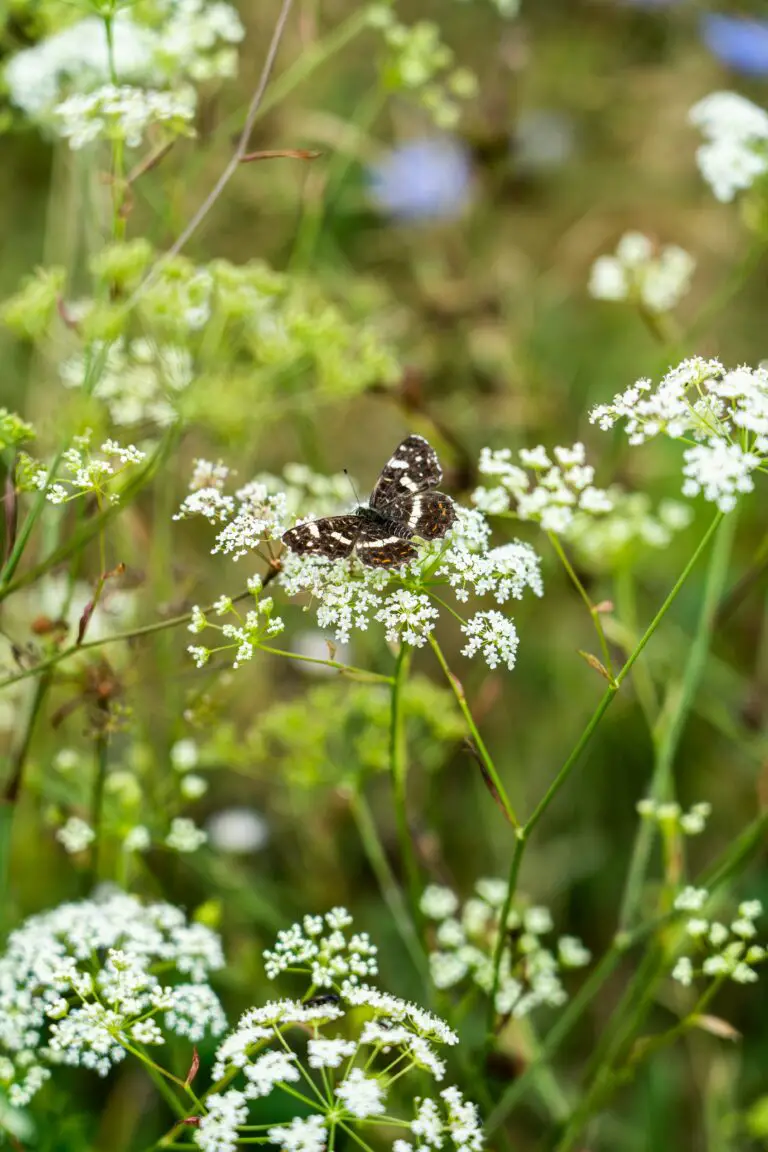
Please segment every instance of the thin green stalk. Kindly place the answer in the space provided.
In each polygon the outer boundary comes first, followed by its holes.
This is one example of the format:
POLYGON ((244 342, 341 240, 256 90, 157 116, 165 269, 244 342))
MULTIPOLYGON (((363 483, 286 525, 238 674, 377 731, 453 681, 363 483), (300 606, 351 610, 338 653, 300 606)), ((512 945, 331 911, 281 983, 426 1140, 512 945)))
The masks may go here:
POLYGON ((421 923, 420 905, 421 883, 408 817, 407 800, 407 780, 408 764, 405 719, 404 694, 413 650, 403 642, 397 657, 391 694, 389 757, 396 819, 401 854, 411 906, 411 915, 417 925, 421 923))
MULTIPOLYGON (((94 888, 98 881, 100 860, 102 851, 103 818, 103 803, 108 764, 109 743, 107 730, 102 730, 97 733, 95 740, 95 769, 91 807, 91 826, 95 834, 92 844, 90 875, 90 887, 94 888)), ((106 723, 106 714, 100 715, 102 722, 106 723)))
POLYGON ((381 893, 389 909, 401 939, 413 962, 415 968, 422 980, 424 989, 431 989, 431 983, 428 960, 415 925, 409 913, 408 906, 384 851, 371 810, 361 791, 356 788, 350 794, 350 804, 365 853, 377 879, 381 893))
POLYGON ((496 1017, 496 1000, 499 987, 501 964, 505 947, 509 944, 505 928, 509 919, 509 915, 517 885, 520 867, 525 846, 525 835, 518 831, 512 856, 504 903, 500 915, 498 937, 495 945, 493 961, 493 978, 486 1023, 486 1051, 490 1051, 495 1035, 494 1028, 496 1017))
MULTIPOLYGON (((634 638, 639 632, 634 575, 630 567, 622 566, 617 573, 615 583, 615 599, 619 619, 625 624, 634 638)), ((652 730, 658 713, 658 700, 653 680, 645 660, 636 661, 632 677, 632 681, 638 700, 650 732, 652 730)))
POLYGON ((13 823, 22 785, 24 771, 36 725, 50 685, 50 675, 42 677, 37 683, 20 744, 11 758, 11 769, 7 779, 3 782, 0 800, 0 929, 6 928, 2 922, 10 910, 9 884, 13 823))
POLYGON ((565 783, 614 698, 618 689, 640 656, 690 575, 724 517, 723 512, 718 512, 678 579, 636 646, 617 675, 614 684, 609 686, 594 712, 575 747, 525 826, 526 832, 530 833, 533 826, 539 821, 550 804, 565 783))
POLYGON ((588 611, 592 620, 597 633, 605 668, 612 680, 613 670, 610 652, 600 616, 592 602, 587 592, 575 571, 557 535, 553 532, 547 532, 551 544, 588 611))
MULTIPOLYGON (((651 798, 659 802, 670 798, 673 764, 681 737, 705 668, 718 608, 726 582, 736 523, 735 512, 719 522, 705 580, 703 600, 695 635, 686 660, 679 686, 671 689, 654 731, 655 762, 650 791, 651 798)), ((632 923, 638 911, 650 858, 656 826, 653 820, 641 820, 638 827, 620 911, 620 926, 623 930, 632 923)))
POLYGON ((480 734, 468 705, 462 684, 452 672, 442 651, 434 635, 430 634, 429 641, 444 674, 454 694, 480 758, 507 818, 514 828, 519 829, 520 823, 508 798, 502 782, 492 758, 480 734))

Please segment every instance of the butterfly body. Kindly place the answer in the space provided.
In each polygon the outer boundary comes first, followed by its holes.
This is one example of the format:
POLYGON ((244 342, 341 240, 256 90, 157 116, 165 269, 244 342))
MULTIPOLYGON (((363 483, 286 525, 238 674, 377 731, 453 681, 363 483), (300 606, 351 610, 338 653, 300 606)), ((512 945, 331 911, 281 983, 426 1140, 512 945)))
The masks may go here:
POLYGON ((367 505, 361 505, 351 514, 324 518, 298 525, 284 534, 282 540, 298 554, 315 554, 331 559, 345 558, 355 552, 363 564, 372 567, 395 567, 407 563, 418 555, 418 548, 410 541, 415 537, 428 540, 442 538, 457 518, 453 502, 446 494, 434 490, 443 476, 435 450, 421 436, 409 436, 398 447, 382 471, 367 505))

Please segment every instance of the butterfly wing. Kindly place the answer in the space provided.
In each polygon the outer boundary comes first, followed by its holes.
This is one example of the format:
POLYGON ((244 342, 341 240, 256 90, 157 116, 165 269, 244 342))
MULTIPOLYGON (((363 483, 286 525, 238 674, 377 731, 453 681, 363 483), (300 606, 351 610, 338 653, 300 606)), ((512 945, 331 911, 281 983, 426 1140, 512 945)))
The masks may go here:
POLYGON ((317 555, 336 560, 350 556, 359 538, 364 525, 362 520, 354 515, 341 515, 307 521, 288 530, 282 537, 283 542, 293 551, 301 555, 317 555))
POLYGON ((356 544, 356 554, 364 565, 371 567, 393 568, 401 566, 413 560, 418 554, 418 550, 409 540, 394 534, 386 522, 379 523, 364 520, 356 544))
POLYGON ((370 504, 374 509, 388 512, 389 506, 409 495, 424 492, 436 487, 442 479, 442 472, 436 452, 423 437, 411 434, 397 448, 383 469, 371 495, 370 504))
POLYGON ((455 505, 452 499, 442 492, 426 491, 396 501, 387 507, 386 515, 395 521, 401 522, 416 536, 426 540, 443 538, 456 521, 455 505))

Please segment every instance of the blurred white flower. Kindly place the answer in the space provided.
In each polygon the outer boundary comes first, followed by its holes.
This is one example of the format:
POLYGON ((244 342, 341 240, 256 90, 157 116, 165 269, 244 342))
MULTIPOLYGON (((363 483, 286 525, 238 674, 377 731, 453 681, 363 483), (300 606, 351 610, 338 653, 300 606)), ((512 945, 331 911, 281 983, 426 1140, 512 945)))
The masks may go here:
POLYGON ((591 268, 589 291, 594 298, 613 301, 636 300, 652 312, 665 312, 674 308, 688 291, 695 266, 694 258, 678 246, 667 246, 656 252, 650 240, 642 234, 631 232, 625 234, 618 243, 615 255, 599 256, 591 268))
POLYGON ((99 139, 124 142, 127 147, 138 148, 151 125, 160 124, 174 134, 191 134, 190 126, 195 113, 196 97, 194 90, 189 87, 172 92, 148 90, 126 85, 107 84, 89 93, 76 93, 54 107, 53 119, 60 136, 69 141, 72 150, 79 150, 99 139))
POLYGON ((180 784, 180 792, 185 799, 192 801, 200 798, 207 792, 209 785, 207 779, 195 773, 183 774, 180 784))
POLYGON ((737 93, 723 91, 710 94, 691 108, 689 115, 691 121, 703 134, 705 141, 697 150, 697 162, 703 178, 710 186, 716 198, 725 202, 733 200, 737 192, 747 189, 768 170, 768 113, 737 93))
POLYGON ((207 841, 207 833, 195 825, 193 820, 178 816, 171 821, 171 828, 165 839, 166 845, 171 849, 180 853, 193 853, 207 841))
POLYGON ((234 854, 246 854, 258 851, 268 843, 270 835, 269 825, 264 817, 257 811, 244 807, 233 807, 218 811, 211 815, 206 822, 205 827, 211 847, 217 850, 234 854))
POLYGON ((136 84, 156 87, 182 83, 186 78, 199 82, 218 76, 234 76, 237 62, 233 46, 243 39, 244 29, 235 8, 220 0, 159 0, 153 7, 154 24, 140 22, 140 14, 117 10, 112 21, 113 54, 111 62, 104 20, 91 15, 12 55, 3 73, 12 103, 36 120, 47 123, 52 107, 73 91, 83 94, 112 81, 114 72, 121 84, 136 84))
POLYGON ((184 773, 196 767, 199 759, 199 752, 196 742, 190 738, 185 738, 174 743, 170 750, 170 760, 173 767, 177 772, 184 773))
POLYGON ((381 210, 398 219, 412 221, 448 219, 459 216, 469 202, 471 194, 471 169, 469 155, 459 142, 449 137, 431 137, 406 143, 396 148, 369 172, 371 196, 381 210))
POLYGON ((81 353, 61 363, 59 373, 65 388, 81 388, 87 377, 87 359, 100 361, 101 369, 91 394, 104 402, 114 423, 123 426, 149 421, 163 427, 173 423, 177 417, 177 396, 188 387, 193 378, 192 356, 187 349, 169 345, 155 345, 152 341, 142 338, 126 341, 122 338, 109 345, 96 341, 90 345, 87 358, 81 353))
POLYGON ((56 833, 56 838, 64 847, 68 854, 75 854, 85 850, 93 841, 96 837, 94 830, 83 820, 77 817, 70 817, 66 822, 56 833))

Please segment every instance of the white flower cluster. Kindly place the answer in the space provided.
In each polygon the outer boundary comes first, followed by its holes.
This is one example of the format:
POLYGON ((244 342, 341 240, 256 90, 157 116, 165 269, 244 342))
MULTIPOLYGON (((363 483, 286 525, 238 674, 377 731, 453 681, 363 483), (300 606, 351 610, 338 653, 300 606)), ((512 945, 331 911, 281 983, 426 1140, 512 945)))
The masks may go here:
POLYGON ((697 162, 702 176, 718 200, 725 202, 733 200, 737 192, 747 189, 768 171, 768 113, 737 93, 726 91, 711 93, 690 110, 690 120, 703 134, 706 142, 697 149, 697 162))
MULTIPOLYGON (((729 926, 717 921, 712 921, 701 915, 691 917, 686 924, 686 932, 699 956, 697 960, 685 955, 678 958, 672 973, 673 978, 688 987, 698 976, 713 979, 727 979, 740 984, 754 983, 759 979, 754 966, 764 961, 768 956, 767 948, 752 942, 757 934, 755 922, 764 911, 759 900, 750 900, 739 904, 738 915, 729 926)), ((705 889, 684 889, 675 902, 675 909, 682 911, 701 912, 709 895, 705 889)))
MULTIPOLYGON (((440 616, 431 589, 443 584, 452 588, 458 601, 466 603, 472 590, 476 596, 492 595, 500 605, 522 597, 527 587, 537 596, 543 595, 539 558, 531 547, 518 541, 489 549, 490 528, 482 511, 458 507, 456 524, 445 541, 422 545, 417 560, 397 571, 365 567, 356 557, 335 561, 285 550, 280 557, 281 569, 277 582, 289 596, 308 595, 320 629, 333 629, 337 643, 348 644, 353 629, 366 630, 372 621, 383 624, 387 640, 423 647, 440 616)), ((350 482, 346 476, 320 477, 301 465, 287 465, 283 478, 260 476, 231 496, 226 490, 230 470, 224 464, 198 459, 188 494, 174 520, 200 516, 219 529, 213 551, 236 559, 280 538, 300 509, 303 515, 321 516, 339 512, 350 482)), ((497 612, 480 612, 463 625, 467 655, 482 654, 492 668, 502 662, 512 669, 518 640, 514 624, 497 612)), ((272 601, 265 598, 239 627, 224 625, 220 630, 238 645, 236 665, 250 658, 261 640, 282 630, 282 620, 272 615, 272 601)), ((189 630, 198 633, 210 623, 197 607, 189 630)), ((189 648, 199 667, 206 663, 212 652, 206 647, 189 648)), ((223 599, 218 614, 234 610, 230 602, 223 599)))
MULTIPOLYGON (((435 948, 430 954, 431 975, 435 985, 441 989, 451 988, 469 979, 488 995, 492 992, 494 981, 494 957, 500 930, 500 918, 507 891, 506 881, 499 879, 480 879, 475 886, 475 895, 460 907, 458 899, 451 889, 436 885, 429 886, 422 895, 421 910, 427 918, 436 922, 435 948)), ((560 970, 585 966, 591 955, 578 939, 568 936, 559 939, 556 954, 543 946, 540 937, 553 929, 550 912, 544 907, 531 907, 522 912, 511 909, 503 929, 505 941, 494 1008, 501 1014, 520 1019, 542 1004, 561 1006, 568 997, 559 977, 560 970)))
POLYGON ((276 1090, 295 1095, 297 1083, 309 1087, 314 1110, 310 1115, 267 1129, 268 1141, 290 1152, 319 1152, 333 1145, 337 1126, 348 1134, 367 1129, 366 1120, 412 1134, 413 1144, 399 1138, 394 1146, 402 1149, 451 1147, 464 1152, 481 1152, 481 1126, 476 1107, 451 1086, 430 1097, 415 1096, 413 1114, 402 1117, 395 1114, 395 1099, 388 1100, 390 1083, 397 1079, 402 1101, 404 1078, 415 1069, 441 1082, 445 1074, 445 1062, 438 1056, 435 1045, 455 1045, 459 1039, 443 1020, 417 1005, 357 981, 375 950, 365 937, 354 935, 346 947, 339 939, 314 972, 324 941, 340 937, 352 921, 344 909, 335 909, 324 917, 309 917, 279 937, 275 949, 265 954, 268 974, 312 969, 312 989, 335 986, 339 991, 312 995, 304 1001, 280 1000, 249 1010, 218 1048, 212 1079, 241 1077, 241 1085, 206 1097, 206 1113, 194 1131, 195 1144, 205 1152, 236 1152, 240 1128, 248 1122, 249 1102, 269 1096, 276 1090), (287 1040, 292 1028, 306 1036, 306 1068, 287 1040), (365 941, 353 965, 349 966, 354 941, 365 941), (328 1036, 322 1030, 332 1027, 336 1034, 328 1036))
POLYGON ((22 1107, 49 1076, 52 1064, 81 1065, 103 1075, 124 1058, 128 1044, 163 1044, 165 1030, 198 1042, 207 1033, 220 1034, 227 1025, 219 1002, 207 983, 208 974, 224 965, 219 938, 206 926, 187 923, 181 910, 167 904, 142 905, 136 898, 118 893, 103 899, 63 904, 54 910, 31 917, 10 936, 0 960, 0 1082, 7 1086, 9 1103, 22 1107))
POLYGON ((110 345, 95 341, 90 347, 87 358, 80 354, 69 358, 61 364, 59 371, 62 382, 68 388, 81 388, 88 375, 88 363, 104 359, 97 380, 91 394, 104 402, 114 423, 123 426, 148 421, 162 427, 173 423, 178 416, 174 398, 189 386, 193 378, 192 357, 186 349, 169 345, 158 346, 143 337, 128 341, 121 338, 110 345))
POLYGON ((479 653, 491 669, 495 669, 499 664, 504 664, 510 672, 514 669, 519 640, 516 628, 513 621, 496 610, 476 613, 466 624, 461 626, 461 631, 467 636, 468 640, 461 653, 471 659, 479 653))
POLYGON ((301 924, 296 923, 289 929, 279 933, 273 951, 264 951, 266 976, 272 980, 287 969, 304 971, 310 974, 313 987, 327 988, 344 981, 355 983, 362 977, 377 974, 377 950, 366 934, 353 934, 348 940, 343 930, 351 925, 352 918, 345 908, 333 908, 323 916, 305 916, 301 924))
POLYGON ((652 820, 660 826, 672 829, 678 829, 685 835, 692 836, 701 834, 705 830, 707 821, 711 813, 711 805, 707 802, 701 802, 694 804, 686 813, 677 802, 658 802, 646 797, 637 803, 636 810, 643 819, 652 820))
POLYGON ((576 513, 567 533, 567 538, 582 566, 595 570, 615 571, 619 567, 627 567, 649 548, 664 550, 669 546, 675 534, 689 526, 693 518, 693 512, 689 505, 679 501, 662 500, 654 514, 650 497, 644 492, 627 492, 617 485, 613 485, 606 490, 613 507, 610 512, 599 517, 581 513, 576 513))
POLYGON ((338 510, 341 501, 349 496, 350 480, 345 474, 329 477, 321 476, 301 465, 287 465, 281 478, 267 474, 259 475, 232 495, 224 491, 231 471, 223 464, 197 459, 188 494, 174 519, 184 519, 200 515, 213 525, 225 524, 217 536, 213 552, 231 556, 235 560, 255 550, 262 541, 279 539, 300 510, 303 515, 322 516, 338 510))
POLYGON ((678 246, 667 246, 656 252, 652 240, 639 232, 627 232, 618 242, 615 254, 599 256, 591 268, 589 291, 594 298, 602 300, 635 302, 654 313, 668 312, 674 308, 689 290, 695 262, 691 255, 678 246))
POLYGON ((188 79, 199 82, 218 76, 229 77, 236 73, 235 45, 241 41, 245 32, 235 8, 219 0, 161 0, 153 6, 154 23, 143 23, 133 14, 122 10, 112 17, 112 59, 104 20, 93 15, 72 24, 11 57, 3 75, 12 102, 34 120, 48 122, 52 110, 70 90, 86 93, 112 80, 112 65, 119 81, 160 87, 188 79))
POLYGON ((53 117, 59 136, 69 141, 72 150, 79 150, 99 139, 124 142, 127 147, 138 148, 152 125, 162 125, 166 134, 190 135, 196 100, 194 89, 187 87, 172 92, 147 90, 127 85, 107 84, 89 93, 75 93, 54 108, 53 117))
POLYGON ((555 447, 553 462, 542 445, 531 450, 521 449, 518 455, 519 463, 514 463, 511 449, 492 450, 488 448, 482 450, 479 465, 480 475, 495 478, 493 487, 479 486, 472 495, 473 503, 486 514, 499 515, 512 512, 518 519, 539 522, 544 530, 561 535, 567 532, 577 511, 599 516, 611 511, 612 503, 608 493, 594 486, 594 468, 586 464, 584 444, 577 443, 570 447, 555 447))
POLYGON ((76 817, 70 817, 56 833, 56 838, 63 846, 66 852, 73 855, 82 852, 92 843, 96 836, 94 830, 83 819, 76 817))
POLYGON ((122 446, 111 438, 101 444, 99 457, 93 454, 90 447, 92 436, 91 429, 83 434, 73 439, 72 447, 64 452, 61 461, 62 472, 49 484, 49 469, 39 466, 33 477, 34 486, 41 490, 46 489, 46 499, 54 504, 67 503, 90 492, 106 497, 110 503, 118 503, 120 494, 113 492, 107 493, 107 487, 131 466, 143 462, 146 454, 134 445, 122 446))
POLYGON ((761 367, 754 369, 744 366, 727 372, 718 360, 707 360, 697 357, 685 361, 668 372, 656 388, 649 379, 641 379, 623 393, 616 395, 610 404, 597 406, 590 414, 590 420, 606 431, 623 422, 630 444, 637 445, 662 434, 672 439, 681 439, 691 445, 684 450, 684 496, 695 496, 700 492, 724 512, 732 510, 741 494, 751 492, 754 486, 752 474, 763 467, 768 450, 768 371, 761 367))
POLYGON ((188 627, 189 632, 198 633, 207 628, 217 629, 227 642, 212 649, 205 646, 189 646, 188 650, 198 668, 203 667, 213 654, 234 649, 233 669, 237 669, 244 663, 252 659, 255 653, 264 642, 284 631, 284 621, 274 613, 274 600, 270 597, 259 597, 261 582, 257 576, 248 580, 248 588, 255 598, 255 606, 242 617, 229 597, 221 596, 214 606, 216 616, 234 615, 238 622, 234 624, 217 624, 209 620, 198 605, 193 608, 191 622, 188 627))

